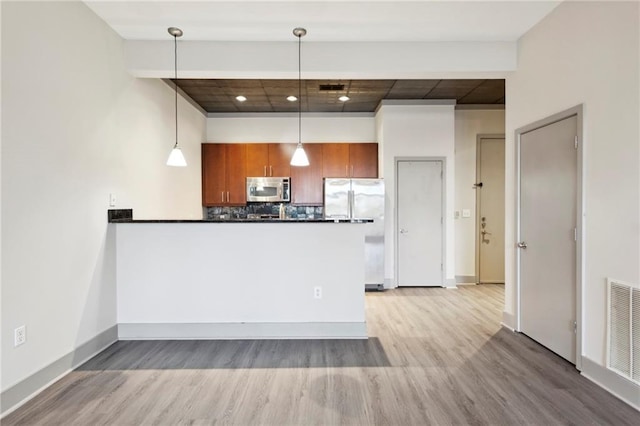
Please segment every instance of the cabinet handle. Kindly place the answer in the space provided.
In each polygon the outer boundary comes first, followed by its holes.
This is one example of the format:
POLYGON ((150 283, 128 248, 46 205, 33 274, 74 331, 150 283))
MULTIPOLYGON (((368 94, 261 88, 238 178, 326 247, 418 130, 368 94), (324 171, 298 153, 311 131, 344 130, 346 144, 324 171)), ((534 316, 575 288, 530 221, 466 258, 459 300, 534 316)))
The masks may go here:
POLYGON ((227 191, 227 203, 228 203, 230 202, 230 198, 229 191, 227 191))
POLYGON ((221 202, 225 203, 224 202, 224 191, 222 191, 221 194, 221 202))
POLYGON ((350 177, 353 177, 354 175, 353 170, 354 166, 352 164, 351 166, 351 173, 350 177))
POLYGON ((270 170, 270 175, 272 178, 273 174, 273 169, 272 165, 269 166, 270 170))
POLYGON ((265 164, 264 169, 263 175, 266 177, 267 176, 266 167, 267 167, 265 164))

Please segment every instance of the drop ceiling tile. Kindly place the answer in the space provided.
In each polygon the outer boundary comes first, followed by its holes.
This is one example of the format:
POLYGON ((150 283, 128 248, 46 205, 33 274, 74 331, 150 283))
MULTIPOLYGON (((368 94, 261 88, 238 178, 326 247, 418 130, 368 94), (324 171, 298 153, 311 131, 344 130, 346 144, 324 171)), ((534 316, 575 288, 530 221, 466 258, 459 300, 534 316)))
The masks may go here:
POLYGON ((389 90, 394 84, 396 80, 352 80, 350 88, 353 89, 361 89, 365 88, 368 89, 385 90, 389 90))
POLYGON ((384 99, 392 99, 396 100, 405 99, 421 99, 426 96, 426 92, 422 90, 414 92, 408 91, 395 91, 391 92, 384 97, 384 99))
POLYGON ((459 79, 455 80, 442 80, 437 84, 436 88, 456 88, 460 89, 465 88, 471 89, 476 87, 483 83, 486 80, 464 79, 459 79))
MULTIPOLYGON (((361 112, 373 112, 382 99, 457 99, 460 103, 471 104, 504 103, 504 80, 349 80, 334 79, 330 80, 303 80, 302 101, 303 111, 322 112, 356 111, 361 112), (320 84, 344 84, 344 91, 319 91, 320 84), (346 94, 352 99, 346 103, 339 102, 338 97, 346 94)), ((178 84, 186 94, 190 96, 206 110, 210 112, 231 112, 235 111, 258 112, 270 111, 279 112, 288 112, 297 111, 297 102, 292 103, 285 100, 288 95, 298 95, 298 80, 250 80, 216 79, 209 80, 195 79, 179 79, 178 84), (234 97, 240 94, 245 96, 249 99, 243 103, 236 101, 234 97)))
POLYGON ((441 80, 435 79, 431 80, 396 80, 394 86, 393 84, 392 90, 398 90, 407 89, 411 90, 420 89, 430 89, 436 86, 441 80))
POLYGON ((372 102, 356 103, 352 103, 350 101, 345 103, 343 108, 344 112, 366 112, 375 111, 380 101, 372 102))

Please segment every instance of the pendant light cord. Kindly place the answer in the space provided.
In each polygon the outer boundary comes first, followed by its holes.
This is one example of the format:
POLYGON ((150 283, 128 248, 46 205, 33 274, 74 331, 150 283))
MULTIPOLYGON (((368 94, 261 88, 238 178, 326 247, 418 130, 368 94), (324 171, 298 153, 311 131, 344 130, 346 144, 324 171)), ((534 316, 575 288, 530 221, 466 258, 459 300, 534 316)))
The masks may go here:
POLYGON ((174 34, 174 82, 175 96, 174 100, 175 112, 175 147, 179 146, 178 145, 178 122, 177 99, 178 95, 177 78, 177 35, 174 34))
POLYGON ((299 139, 298 143, 300 146, 301 142, 301 111, 302 107, 301 102, 302 102, 301 95, 301 39, 302 35, 298 35, 298 78, 299 82, 298 99, 299 106, 298 110, 299 126, 299 139))

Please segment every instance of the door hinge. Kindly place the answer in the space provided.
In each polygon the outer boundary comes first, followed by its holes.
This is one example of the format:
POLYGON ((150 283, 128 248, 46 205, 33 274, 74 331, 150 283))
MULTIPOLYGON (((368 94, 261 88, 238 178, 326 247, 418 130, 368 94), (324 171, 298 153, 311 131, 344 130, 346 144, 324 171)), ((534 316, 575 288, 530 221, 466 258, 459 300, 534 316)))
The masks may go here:
POLYGON ((577 149, 578 147, 578 136, 576 135, 574 139, 574 148, 577 149))
POLYGON ((574 334, 577 334, 577 321, 574 320, 573 323, 573 330, 574 334))
POLYGON ((443 263, 441 263, 441 270, 443 270, 443 263))
POLYGON ((573 229, 573 233, 574 241, 578 242, 577 241, 577 228, 575 228, 573 229))
POLYGON ((443 224, 443 217, 441 217, 441 224, 443 224))

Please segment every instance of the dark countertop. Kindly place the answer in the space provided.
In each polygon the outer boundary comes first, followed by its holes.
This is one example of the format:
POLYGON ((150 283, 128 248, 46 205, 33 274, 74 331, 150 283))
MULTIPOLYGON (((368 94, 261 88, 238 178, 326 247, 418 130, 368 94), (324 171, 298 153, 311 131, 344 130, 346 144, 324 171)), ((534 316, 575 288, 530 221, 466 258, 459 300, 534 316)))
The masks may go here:
POLYGON ((207 220, 179 219, 159 219, 137 220, 133 219, 132 209, 110 209, 108 212, 108 222, 111 223, 371 223, 374 219, 352 219, 340 218, 332 219, 316 218, 312 219, 302 218, 298 218, 280 219, 276 217, 250 218, 234 218, 207 220))
POLYGON ((229 219, 207 220, 192 220, 186 219, 166 220, 162 219, 152 220, 136 220, 125 218, 120 219, 113 219, 109 220, 109 223, 372 223, 374 219, 325 219, 321 218, 315 219, 244 219, 229 219))

